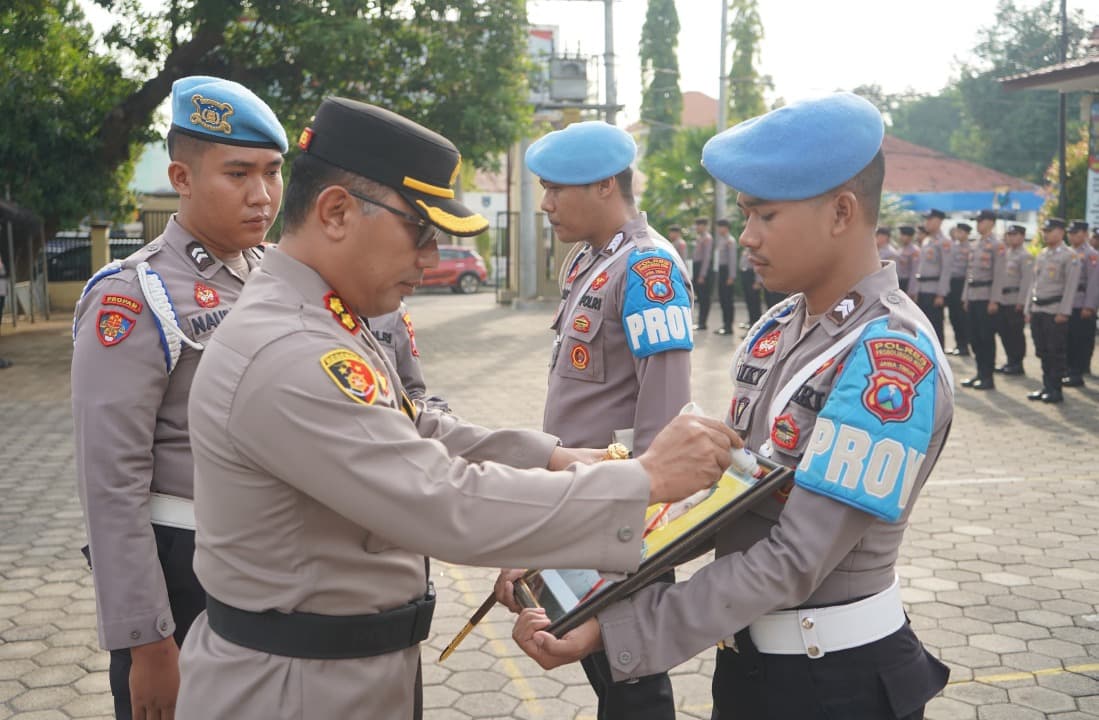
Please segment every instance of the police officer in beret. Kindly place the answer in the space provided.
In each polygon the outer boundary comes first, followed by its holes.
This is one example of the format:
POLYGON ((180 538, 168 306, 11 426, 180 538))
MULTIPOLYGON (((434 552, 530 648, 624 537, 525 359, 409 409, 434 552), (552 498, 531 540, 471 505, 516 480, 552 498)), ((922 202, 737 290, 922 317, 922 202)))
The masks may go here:
POLYGON ((898 228, 900 246, 898 250, 897 269, 900 287, 915 299, 915 291, 914 286, 917 267, 920 255, 920 247, 915 241, 916 230, 913 226, 903 225, 898 228))
POLYGON ((194 539, 192 457, 186 408, 197 364, 210 335, 236 304, 245 281, 261 259, 260 245, 279 211, 283 189, 281 169, 287 145, 286 134, 271 109, 242 85, 213 77, 195 76, 177 80, 172 87, 172 118, 167 140, 170 159, 168 178, 180 197, 179 211, 170 219, 162 235, 125 260, 110 263, 91 277, 76 308, 71 382, 78 486, 86 523, 96 596, 99 643, 111 652, 110 679, 117 718, 170 717, 179 685, 178 647, 206 599, 192 569, 194 539))
POLYGON ((943 447, 953 412, 952 377, 930 322, 899 288, 894 266, 880 264, 873 239, 885 167, 880 148, 884 129, 880 113, 864 99, 844 93, 789 105, 726 130, 704 146, 702 163, 715 177, 735 189, 747 222, 740 239, 766 286, 795 294, 763 316, 734 357, 735 392, 727 421, 751 448, 797 470, 793 486, 752 509, 716 535, 716 559, 683 583, 645 588, 559 640, 540 630, 549 623, 538 610, 524 610, 512 634, 523 650, 549 668, 603 648, 616 681, 672 667, 720 642, 713 682, 714 718, 920 718, 925 704, 945 685, 949 670, 925 650, 907 624, 894 565, 904 530, 921 489, 943 447))
POLYGON ((1099 253, 1087 243, 1088 223, 1083 220, 1073 220, 1068 228, 1068 243, 1080 259, 1081 267, 1079 282, 1073 296, 1073 308, 1067 324, 1067 348, 1066 359, 1067 373, 1062 384, 1067 387, 1079 387, 1084 385, 1083 375, 1091 375, 1090 368, 1095 345, 1096 323, 1096 312, 1099 307, 1099 253))
POLYGON ((656 497, 684 496, 717 480, 733 439, 720 423, 677 417, 638 460, 585 465, 605 452, 566 450, 551 435, 525 430, 488 431, 409 399, 397 371, 360 319, 394 311, 438 261, 438 234, 477 235, 488 222, 455 199, 452 185, 461 164, 458 151, 447 139, 385 109, 342 98, 328 98, 301 137, 286 197, 283 236, 250 280, 233 311, 208 343, 189 403, 194 453, 196 536, 195 570, 209 596, 184 645, 178 716, 187 720, 312 720, 320 718, 412 718, 420 716, 419 645, 428 635, 434 602, 426 555, 450 561, 486 565, 593 567, 611 571, 630 571, 639 566, 644 510, 656 497))
POLYGON ((449 403, 442 396, 428 395, 420 360, 420 353, 417 344, 411 314, 403 300, 397 310, 365 320, 368 327, 397 373, 408 397, 413 400, 420 400, 428 407, 450 413, 449 403))
POLYGON ((941 228, 946 213, 937 209, 931 209, 924 217, 924 224, 918 228, 918 232, 923 232, 926 236, 922 239, 920 259, 916 274, 915 291, 918 305, 931 322, 940 344, 944 344, 944 310, 946 299, 950 292, 950 273, 954 243, 942 233, 941 228))
POLYGON ((1024 375, 1023 361, 1026 351, 1024 309, 1033 280, 1034 257, 1024 247, 1026 231, 1025 226, 1014 224, 1008 226, 1004 236, 1006 250, 1004 260, 1004 279, 999 297, 992 295, 1000 307, 996 317, 996 330, 1000 336, 1006 357, 1006 363, 996 371, 1006 375, 1024 375))
POLYGON ((1029 322, 1036 353, 1042 364, 1043 387, 1026 395, 1029 400, 1056 403, 1063 402, 1062 387, 1066 366, 1067 327, 1080 277, 1082 264, 1078 255, 1064 244, 1066 224, 1062 218, 1049 217, 1042 228, 1045 247, 1035 260, 1032 283, 1024 311, 1029 322))
MULTIPOLYGON (((633 166, 637 150, 633 138, 623 130, 602 121, 577 123, 538 139, 526 152, 526 165, 540 180, 545 192, 541 206, 562 243, 582 245, 568 272, 553 327, 557 335, 552 352, 543 428, 570 446, 596 447, 610 442, 618 430, 631 429, 633 452, 644 452, 658 432, 690 401, 690 352, 693 347, 689 272, 666 240, 648 225, 646 215, 635 207, 632 190, 633 166)), ((632 683, 613 683, 606 656, 598 652, 583 660, 583 668, 598 698, 598 720, 674 719, 675 707, 671 682, 666 672, 653 673, 632 683)), ((497 599, 517 613, 512 586, 517 571, 504 571, 497 584, 497 599)), ((671 572, 660 581, 675 582, 671 572)))
POLYGON ((993 232, 997 216, 994 210, 982 210, 976 218, 978 237, 972 247, 962 299, 968 315, 968 323, 976 366, 976 375, 961 382, 962 386, 977 390, 994 390, 995 354, 995 321, 1000 309, 998 301, 1006 281, 1005 264, 1006 247, 993 232))

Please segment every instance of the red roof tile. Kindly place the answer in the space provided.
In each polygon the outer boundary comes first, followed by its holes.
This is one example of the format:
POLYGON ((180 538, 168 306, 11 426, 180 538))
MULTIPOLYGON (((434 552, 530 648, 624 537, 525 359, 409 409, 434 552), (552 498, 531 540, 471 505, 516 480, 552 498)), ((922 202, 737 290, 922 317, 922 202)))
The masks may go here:
POLYGON ((1027 181, 896 138, 887 134, 882 142, 886 160, 884 191, 899 194, 929 192, 962 192, 991 191, 997 188, 1006 188, 1013 190, 1038 191, 1039 187, 1027 181))

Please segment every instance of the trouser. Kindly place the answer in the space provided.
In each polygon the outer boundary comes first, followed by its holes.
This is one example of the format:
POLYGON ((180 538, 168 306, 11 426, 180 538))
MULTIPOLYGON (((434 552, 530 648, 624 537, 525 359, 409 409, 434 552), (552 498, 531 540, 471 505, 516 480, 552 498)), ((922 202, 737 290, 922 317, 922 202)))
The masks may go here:
POLYGON ((963 351, 968 351, 970 343, 970 336, 967 316, 963 306, 962 296, 965 283, 965 277, 952 277, 950 281, 950 289, 946 299, 946 305, 949 312, 949 316, 955 339, 956 347, 963 351))
POLYGON ((1024 329, 1025 323, 1024 315, 1022 310, 1013 305, 1001 305, 994 322, 996 330, 1000 337, 1005 354, 1007 364, 1021 366, 1026 353, 1026 345, 1024 329))
POLYGON ((756 281, 754 271, 750 270, 741 270, 739 273, 739 279, 742 289, 743 296, 746 304, 749 316, 749 326, 753 325, 759 320, 762 315, 761 297, 759 288, 754 286, 756 281))
POLYGON ((993 324, 995 316, 988 314, 988 300, 969 300, 968 305, 968 319, 972 335, 971 342, 977 368, 977 377, 992 382, 995 366, 995 330, 993 324))
POLYGON ((929 320, 937 336, 940 346, 945 347, 944 336, 944 308, 935 304, 936 293, 927 292, 919 292, 917 296, 917 305, 922 310, 929 320))
POLYGON ((1031 312, 1031 331, 1036 353, 1041 361, 1043 380, 1043 388, 1048 391, 1060 391, 1062 387, 1062 379, 1065 373, 1066 365, 1067 323, 1056 323, 1054 313, 1031 312))
MULTIPOLYGON (((675 720, 676 715, 674 697, 671 682, 667 673, 660 673, 639 678, 636 682, 613 682, 606 654, 600 651, 587 656, 581 664, 598 699, 597 720, 675 720)), ((675 582, 674 571, 669 571, 652 582, 675 582)))
POLYGON ((777 304, 789 296, 785 293, 775 291, 771 291, 764 289, 764 299, 767 307, 769 308, 777 304))
POLYGON ((718 289, 718 296, 722 314, 722 325, 725 330, 731 331, 734 320, 734 286, 730 281, 729 270, 729 266, 719 266, 717 281, 718 289))
POLYGON ((1091 356, 1094 351, 1096 331, 1096 319, 1094 315, 1089 318, 1082 318, 1081 313, 1081 308, 1074 308, 1067 324, 1067 353, 1066 358, 1067 374, 1071 376, 1080 376, 1090 373, 1091 356))
POLYGON ((745 629, 736 635, 737 649, 718 649, 712 686, 713 698, 712 720, 921 720, 926 703, 945 687, 950 669, 926 651, 907 623, 891 635, 863 646, 829 653, 817 659, 802 655, 777 655, 759 653, 745 629))
POLYGON ((715 273, 711 270, 706 273, 702 282, 696 284, 696 305, 698 318, 697 322, 700 327, 706 327, 710 308, 712 293, 715 277, 715 273))
MULTIPOLYGON (((173 637, 178 645, 182 645, 185 635, 195 619, 205 608, 206 595, 193 571, 194 541, 195 531, 153 525, 158 555, 164 575, 171 610, 176 626, 173 637)), ((129 649, 111 651, 109 678, 111 690, 114 699, 115 715, 118 720, 132 720, 132 711, 129 684, 131 657, 129 649)))

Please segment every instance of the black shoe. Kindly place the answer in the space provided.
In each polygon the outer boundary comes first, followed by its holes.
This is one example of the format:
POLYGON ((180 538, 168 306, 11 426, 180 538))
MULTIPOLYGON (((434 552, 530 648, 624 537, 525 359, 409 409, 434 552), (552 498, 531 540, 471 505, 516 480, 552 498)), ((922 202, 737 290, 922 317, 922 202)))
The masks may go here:
POLYGON ((1027 394, 1027 399, 1033 401, 1037 401, 1042 400, 1047 393, 1048 392, 1044 389, 1033 391, 1027 394))
POLYGON ((1062 378, 1062 387, 1081 387, 1085 384, 1081 375, 1072 375, 1062 378))
POLYGON ((733 334, 732 330, 727 328, 719 328, 714 331, 715 334, 724 336, 733 334))
POLYGON ((1040 399, 1042 402, 1054 404, 1063 402, 1063 396, 1060 390, 1050 391, 1043 393, 1040 399))
POLYGON ((0 358, 0 369, 5 369, 12 366, 14 364, 10 361, 2 358, 0 358))
POLYGON ((697 324, 693 326, 693 329, 697 331, 700 330, 706 330, 707 326, 704 324, 697 324))
POLYGON ((994 382, 990 379, 977 379, 968 386, 972 389, 977 390, 994 390, 995 388, 994 382))
POLYGON ((968 379, 967 379, 960 382, 960 385, 964 387, 971 387, 975 383, 979 381, 979 377, 973 377, 968 379))
POLYGON ((1008 363, 996 369, 996 372, 1007 375, 1014 376, 1023 375, 1024 373, 1023 367, 1019 364, 1014 364, 1008 363))
POLYGON ((971 355, 967 349, 956 347, 947 354, 959 357, 968 357, 971 355))

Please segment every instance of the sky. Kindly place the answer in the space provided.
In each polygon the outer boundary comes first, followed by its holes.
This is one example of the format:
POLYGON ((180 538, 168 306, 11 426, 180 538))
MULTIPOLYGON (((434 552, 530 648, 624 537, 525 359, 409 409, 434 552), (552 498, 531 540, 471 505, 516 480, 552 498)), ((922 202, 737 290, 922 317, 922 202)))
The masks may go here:
MULTIPOLYGON (((764 33, 758 70, 773 77, 774 89, 768 101, 781 97, 787 100, 868 84, 879 84, 886 92, 937 92, 957 75, 957 60, 968 58, 978 30, 993 23, 998 0, 924 0, 915 3, 890 0, 758 0, 764 33)), ((675 0, 681 27, 678 45, 681 90, 718 95, 721 0, 675 0)), ((587 0, 528 0, 528 15, 532 23, 558 25, 558 40, 567 52, 602 55, 604 51, 604 2, 587 0)), ((616 0, 614 7, 617 100, 626 106, 618 122, 625 125, 638 119, 641 94, 640 67, 637 50, 647 4, 646 0, 616 0)), ((1078 0, 1069 0, 1069 10, 1086 7, 1078 0)), ((1022 7, 1033 7, 1037 0, 1021 0, 1022 7)))

